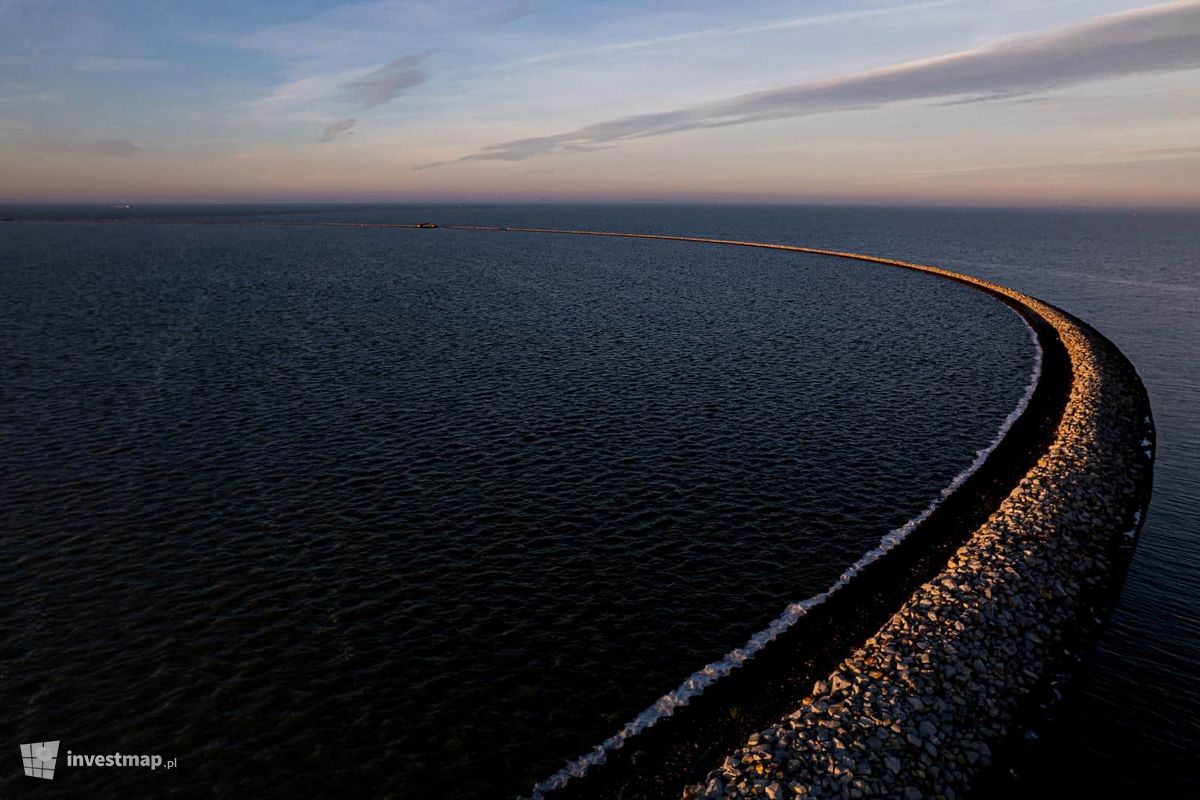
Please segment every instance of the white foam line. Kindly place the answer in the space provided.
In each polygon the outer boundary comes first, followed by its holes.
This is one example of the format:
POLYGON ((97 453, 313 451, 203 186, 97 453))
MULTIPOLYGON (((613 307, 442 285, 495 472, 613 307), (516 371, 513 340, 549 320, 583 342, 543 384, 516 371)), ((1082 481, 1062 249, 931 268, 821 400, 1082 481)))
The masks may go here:
POLYGON ((746 644, 694 673, 677 688, 661 697, 618 731, 586 754, 567 763, 562 769, 535 785, 529 800, 544 800, 545 793, 562 788, 572 779, 583 777, 590 767, 603 764, 610 752, 620 749, 628 739, 650 728, 699 695, 709 686, 734 671, 807 614, 809 610, 821 604, 847 585, 864 568, 878 560, 902 542, 954 492, 982 466, 1027 408, 1041 377, 1043 352, 1035 330, 1018 310, 1006 305, 1023 320, 1034 346, 1034 362, 1029 382, 1021 399, 1002 424, 997 434, 988 446, 978 451, 972 463, 955 477, 922 512, 882 537, 878 545, 854 562, 827 590, 806 599, 789 604, 783 612, 765 628, 752 636, 746 644))

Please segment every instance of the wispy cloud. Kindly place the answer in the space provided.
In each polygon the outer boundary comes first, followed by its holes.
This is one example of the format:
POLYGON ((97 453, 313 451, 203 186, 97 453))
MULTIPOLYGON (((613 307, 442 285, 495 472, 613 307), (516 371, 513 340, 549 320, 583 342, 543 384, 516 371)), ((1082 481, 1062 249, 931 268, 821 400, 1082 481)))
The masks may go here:
POLYGON ((1121 150, 1117 149, 1081 153, 1077 158, 1067 160, 1049 159, 1027 162, 987 164, 957 167, 906 170, 895 174, 924 178, 939 177, 962 177, 967 178, 984 175, 1024 174, 1042 176, 1056 172, 1105 171, 1127 170, 1131 167, 1164 166, 1175 168, 1194 168, 1200 165, 1200 147, 1165 147, 1159 148, 1121 150))
POLYGON ((630 116, 588 125, 563 133, 526 138, 490 145, 457 161, 500 160, 516 161, 543 155, 588 150, 614 142, 661 136, 683 131, 736 125, 920 100, 973 101, 1016 97, 1091 81, 1157 71, 1200 68, 1200 2, 1177 2, 1099 18, 1051 32, 1014 38, 985 47, 832 79, 767 90, 665 111, 630 116))
POLYGON ((319 141, 323 143, 328 143, 340 136, 351 132, 355 127, 357 120, 353 118, 348 118, 333 122, 327 125, 320 136, 319 141))
POLYGON ((493 14, 485 21, 492 25, 503 25, 512 22, 530 15, 534 11, 535 5, 531 0, 518 0, 508 6, 493 14))
POLYGON ((739 26, 722 26, 609 43, 595 46, 534 55, 501 65, 502 67, 527 66, 563 60, 575 60, 588 57, 669 46, 699 40, 742 36, 776 31, 829 25, 866 20, 874 18, 918 13, 925 10, 962 4, 963 0, 924 0, 913 3, 844 11, 825 14, 813 14, 739 26))
POLYGON ((343 97, 365 109, 373 108, 384 104, 403 94, 407 90, 428 80, 428 73, 421 67, 421 63, 428 53, 421 53, 397 58, 364 76, 343 83, 343 97))
POLYGON ((418 53, 397 58, 379 67, 359 68, 321 73, 295 79, 276 88, 270 94, 254 103, 252 107, 255 113, 307 122, 328 119, 331 106, 350 104, 364 110, 375 108, 397 98, 409 89, 429 80, 428 72, 419 65, 430 54, 418 53))
POLYGON ((138 146, 126 140, 114 139, 71 141, 50 137, 39 137, 28 136, 21 142, 26 149, 39 152, 55 154, 80 153, 90 155, 114 157, 128 157, 139 151, 138 146))
POLYGON ((126 140, 102 140, 83 143, 77 147, 82 151, 97 155, 121 157, 131 156, 140 150, 138 146, 126 140))
POLYGON ((268 26, 237 37, 236 45, 291 61, 328 68, 342 68, 388 52, 438 44, 465 28, 499 24, 526 15, 532 8, 520 0, 438 0, 434 2, 415 2, 411 0, 368 0, 335 4, 310 17, 268 26))
POLYGON ((164 60, 135 57, 116 57, 90 56, 76 59, 73 65, 76 71, 84 72, 107 73, 150 71, 169 68, 171 64, 164 60))

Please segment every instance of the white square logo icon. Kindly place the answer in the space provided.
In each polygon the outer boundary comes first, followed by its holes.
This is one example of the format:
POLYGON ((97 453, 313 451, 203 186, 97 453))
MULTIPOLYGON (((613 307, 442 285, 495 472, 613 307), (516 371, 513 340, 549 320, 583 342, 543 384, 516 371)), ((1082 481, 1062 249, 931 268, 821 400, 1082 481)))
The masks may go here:
POLYGON ((28 743, 20 745, 25 775, 49 780, 53 780, 60 741, 47 741, 28 743))

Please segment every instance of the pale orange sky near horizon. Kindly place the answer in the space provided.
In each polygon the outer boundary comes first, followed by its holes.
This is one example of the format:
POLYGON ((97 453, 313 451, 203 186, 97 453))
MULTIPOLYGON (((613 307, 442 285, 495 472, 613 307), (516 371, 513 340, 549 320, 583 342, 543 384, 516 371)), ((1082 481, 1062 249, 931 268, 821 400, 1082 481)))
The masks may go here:
POLYGON ((319 200, 420 201, 658 200, 1200 207, 1200 3, 959 2, 757 5, 734 20, 720 7, 627 6, 631 20, 533 5, 520 15, 469 18, 443 6, 386 2, 336 4, 302 17, 210 18, 202 6, 132 23, 122 3, 80 4, 61 28, 44 25, 35 4, 9 0, 0 6, 0 68, 0 201, 102 202, 319 200), (164 30, 180 41, 163 51, 164 30))

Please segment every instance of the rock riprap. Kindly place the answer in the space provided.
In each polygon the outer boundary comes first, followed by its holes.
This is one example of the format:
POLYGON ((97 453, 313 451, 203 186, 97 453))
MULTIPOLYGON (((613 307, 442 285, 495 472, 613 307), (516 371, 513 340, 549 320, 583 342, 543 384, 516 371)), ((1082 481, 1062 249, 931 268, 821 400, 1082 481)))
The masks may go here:
POLYGON ((700 784, 685 789, 686 798, 954 798, 969 795, 994 761, 995 751, 1024 730, 1029 702, 1054 669, 1064 641, 1077 641, 1081 627, 1096 624, 1133 547, 1147 503, 1154 451, 1154 434, 1145 392, 1131 365, 1110 342, 1081 322, 1051 306, 992 284, 985 284, 1027 304, 1055 328, 1071 359, 1071 391, 1050 447, 994 513, 951 558, 944 571, 919 587, 903 607, 824 679, 817 681, 797 708, 751 736, 700 784))
MULTIPOLYGON (((939 524, 970 518, 973 502, 984 521, 941 532, 958 546, 941 572, 919 584, 906 578, 936 572, 948 550, 934 550, 926 572, 905 548, 907 535, 887 540, 829 590, 765 633, 758 654, 738 649, 735 661, 700 671, 607 740, 534 787, 535 798, 660 797, 682 792, 684 798, 956 798, 982 791, 996 760, 1011 750, 1062 672, 1072 650, 1087 644, 1115 597, 1143 521, 1152 479, 1155 439, 1148 399, 1134 368, 1113 344, 1083 322, 1047 304, 1003 286, 940 268, 849 252, 780 244, 671 235, 449 224, 448 230, 636 238, 790 251, 903 268, 971 285, 1018 309, 1044 345, 1049 330, 1056 353, 1041 390, 976 475, 992 475, 947 495, 947 505, 962 500, 939 524), (755 682, 788 670, 778 644, 792 629, 840 603, 841 608, 824 616, 847 624, 818 630, 838 644, 821 664, 838 664, 830 673, 799 664, 793 672, 808 675, 806 696, 789 681, 755 682), (742 738, 747 689, 772 704, 780 691, 798 706, 749 736, 697 783, 710 757, 742 738), (858 570, 906 579, 893 585, 896 600, 908 598, 893 615, 890 601, 876 617, 852 605, 858 570), (741 687, 720 697, 721 689, 740 679, 741 687), (994 495, 996 475, 1007 476, 994 495), (1005 453, 1018 458, 998 467, 1005 453), (1038 422, 1022 423, 1039 411, 1038 422)), ((424 224, 256 220, 238 224, 413 228, 438 227, 424 224)), ((74 220, 78 221, 233 224, 223 220, 74 220)), ((871 590, 857 595, 878 604, 885 593, 871 590)), ((918 538, 935 545, 943 536, 918 538)))
MULTIPOLYGON (((997 758, 1025 728, 1048 684, 1060 677, 1071 649, 1087 643, 1114 599, 1138 536, 1149 499, 1156 439, 1148 399, 1134 368, 1113 344, 1085 323, 1046 303, 1003 286, 950 270, 892 259, 817 248, 697 237, 535 229, 504 229, 528 232, 675 240, 801 252, 898 267, 957 281, 993 294, 1053 330, 1069 361, 1070 384, 1060 416, 1044 451, 980 527, 962 532, 965 540, 940 573, 920 585, 904 605, 824 678, 816 681, 797 708, 752 734, 701 782, 684 787, 684 800, 699 798, 958 798, 975 792, 997 758)), ((617 737, 542 785, 559 789, 563 776, 581 776, 618 748, 628 749, 628 738, 617 737)), ((627 782, 625 796, 651 796, 627 782)), ((651 727, 672 711, 649 721, 651 727)))
MULTIPOLYGON (((920 585, 903 606, 824 678, 816 681, 797 708, 750 736, 701 782, 684 787, 684 800, 699 798, 960 798, 976 791, 997 757, 1025 727, 1047 685, 1060 676, 1070 649, 1086 643, 1113 601, 1144 519, 1152 478, 1155 438, 1147 394, 1132 365, 1111 342, 1085 323, 1048 304, 998 284, 937 267, 848 252, 788 245, 682 236, 507 227, 510 231, 673 240, 800 252, 904 268, 960 282, 990 293, 1052 329, 1069 360, 1070 384, 1061 415, 1043 452, 982 525, 962 533, 965 540, 939 574, 920 585)), ((620 735, 538 787, 538 797, 561 788, 632 740, 620 735)), ((656 785, 631 781, 623 784, 622 796, 657 796, 634 787, 656 785)), ((674 708, 629 731, 633 738, 672 714, 674 708)), ((600 795, 583 787, 575 796, 600 795)))

